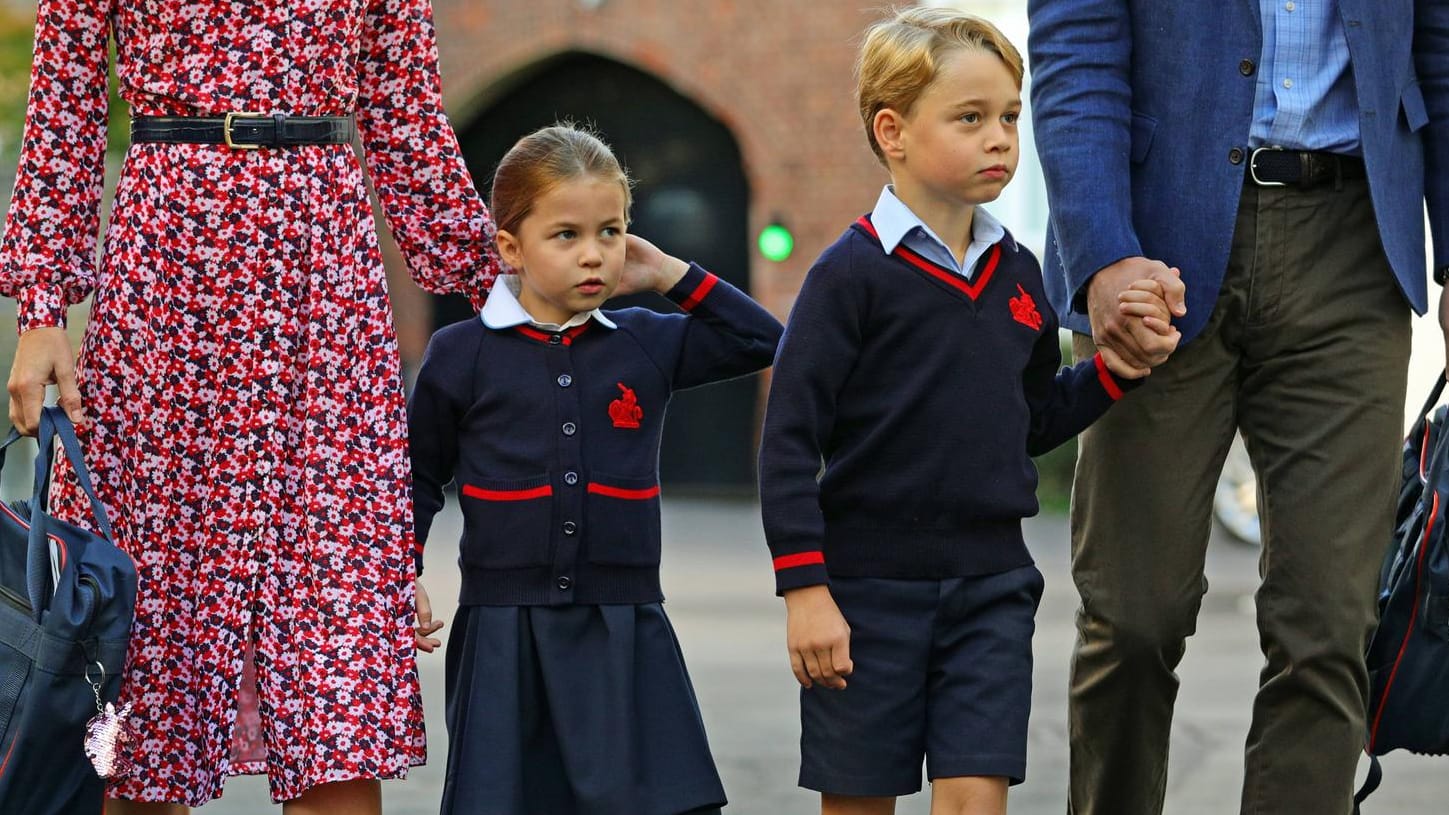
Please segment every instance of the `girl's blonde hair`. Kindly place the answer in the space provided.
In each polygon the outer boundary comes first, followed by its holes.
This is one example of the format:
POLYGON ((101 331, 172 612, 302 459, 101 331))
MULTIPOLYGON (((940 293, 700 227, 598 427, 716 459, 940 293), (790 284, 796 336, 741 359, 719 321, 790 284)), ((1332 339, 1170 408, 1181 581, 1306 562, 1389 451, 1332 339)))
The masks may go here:
POLYGON ((948 8, 934 7, 912 7, 896 11, 891 18, 876 23, 867 30, 856 64, 858 106, 872 150, 884 164, 885 157, 875 137, 873 123, 877 112, 888 107, 907 116, 916 101, 935 78, 943 56, 956 48, 992 52, 1007 66, 1020 90, 1024 72, 1023 61, 1018 51, 999 29, 983 19, 948 8))
POLYGON ((562 182, 581 177, 592 176, 618 181, 624 194, 625 219, 632 204, 631 180, 607 144, 593 131, 566 121, 533 132, 519 140, 504 156, 495 173, 491 190, 490 208, 498 229, 516 234, 520 224, 530 214, 537 199, 562 182))

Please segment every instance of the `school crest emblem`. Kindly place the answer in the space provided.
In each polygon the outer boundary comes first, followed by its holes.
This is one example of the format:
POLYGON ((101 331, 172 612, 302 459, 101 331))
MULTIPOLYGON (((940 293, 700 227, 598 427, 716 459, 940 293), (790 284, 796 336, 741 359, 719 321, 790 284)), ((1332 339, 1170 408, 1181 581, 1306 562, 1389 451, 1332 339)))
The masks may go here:
POLYGON ((1043 319, 1032 297, 1021 285, 1016 284, 1020 295, 1009 299, 1009 306, 1014 320, 1034 330, 1041 330, 1043 319))
POLYGON ((643 417, 643 411, 637 402, 637 397, 634 390, 620 382, 616 384, 621 391, 620 398, 613 400, 609 407, 609 415, 615 428, 636 429, 640 428, 640 421, 643 417))

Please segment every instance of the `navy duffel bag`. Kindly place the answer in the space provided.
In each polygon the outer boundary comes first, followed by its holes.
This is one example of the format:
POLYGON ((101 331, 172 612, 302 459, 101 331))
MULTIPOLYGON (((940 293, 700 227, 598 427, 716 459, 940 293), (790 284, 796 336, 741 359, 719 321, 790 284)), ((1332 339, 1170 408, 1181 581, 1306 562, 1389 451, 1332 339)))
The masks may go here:
MULTIPOLYGON (((132 560, 112 543, 109 522, 86 470, 73 426, 60 409, 44 408, 41 421, 32 500, 0 505, 0 812, 32 815, 101 813, 105 784, 86 755, 87 723, 99 714, 102 703, 116 699, 134 612, 137 578, 132 560), (57 438, 90 502, 98 532, 57 520, 46 513, 57 438)), ((0 468, 7 449, 20 437, 14 431, 0 446, 0 468)), ((114 724, 114 717, 104 717, 97 722, 114 724)))

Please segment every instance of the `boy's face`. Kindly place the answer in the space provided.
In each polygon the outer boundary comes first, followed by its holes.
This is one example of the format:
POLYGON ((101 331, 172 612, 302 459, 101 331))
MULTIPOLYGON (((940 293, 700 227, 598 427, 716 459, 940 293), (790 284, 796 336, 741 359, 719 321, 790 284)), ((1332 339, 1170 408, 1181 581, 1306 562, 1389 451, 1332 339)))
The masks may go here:
POLYGON ((1016 170, 1019 158, 1018 120, 1022 106, 1019 89, 1011 72, 996 54, 986 51, 958 49, 944 57, 934 81, 921 93, 910 114, 902 118, 899 135, 900 154, 891 163, 892 174, 940 200, 974 205, 995 200, 1016 170))
POLYGON ((626 243, 625 197, 619 181, 593 176, 568 179, 537 198, 529 215, 521 221, 516 235, 500 229, 497 244, 504 260, 519 273, 522 284, 519 301, 530 315, 541 322, 563 324, 576 314, 598 308, 617 288, 624 264, 626 243))

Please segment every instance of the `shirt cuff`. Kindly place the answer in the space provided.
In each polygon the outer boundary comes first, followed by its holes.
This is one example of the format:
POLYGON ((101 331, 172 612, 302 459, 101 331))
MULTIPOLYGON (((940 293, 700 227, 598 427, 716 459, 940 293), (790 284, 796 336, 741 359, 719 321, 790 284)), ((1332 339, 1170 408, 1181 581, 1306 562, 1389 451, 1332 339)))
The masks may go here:
POLYGON ((714 288, 719 281, 716 276, 694 263, 690 263, 689 267, 684 276, 664 295, 687 312, 691 311, 703 301, 714 288))
POLYGON ((65 327, 67 311, 62 288, 53 284, 40 283, 31 286, 22 291, 17 298, 17 327, 19 334, 35 328, 50 327, 65 327))
POLYGON ((828 585, 830 581, 824 562, 823 553, 818 551, 809 551, 779 556, 774 558, 777 596, 783 595, 788 590, 816 585, 828 585))

